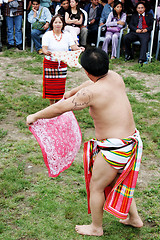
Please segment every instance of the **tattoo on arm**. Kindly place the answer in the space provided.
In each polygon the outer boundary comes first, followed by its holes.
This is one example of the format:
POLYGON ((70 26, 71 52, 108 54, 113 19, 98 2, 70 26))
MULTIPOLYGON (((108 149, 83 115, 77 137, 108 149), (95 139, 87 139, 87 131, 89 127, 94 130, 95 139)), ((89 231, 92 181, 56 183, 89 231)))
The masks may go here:
POLYGON ((72 101, 73 105, 74 105, 72 110, 81 109, 89 106, 91 101, 93 97, 91 92, 87 89, 83 88, 85 89, 80 90, 77 94, 76 93, 72 101))

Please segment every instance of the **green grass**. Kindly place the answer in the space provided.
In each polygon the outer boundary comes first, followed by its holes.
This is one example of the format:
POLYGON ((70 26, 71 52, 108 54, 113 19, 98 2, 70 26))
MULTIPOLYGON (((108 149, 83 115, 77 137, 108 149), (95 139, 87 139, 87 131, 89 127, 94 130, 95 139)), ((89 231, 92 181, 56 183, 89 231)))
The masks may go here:
MULTIPOLYGON (((26 116, 48 106, 48 101, 34 95, 29 89, 37 90, 41 88, 37 84, 36 80, 26 81, 21 77, 15 76, 6 71, 10 68, 12 68, 12 64, 7 64, 7 70, 3 69, 10 81, 1 80, 0 105, 0 121, 1 125, 0 134, 0 155, 1 155, 0 168, 0 240, 19 240, 23 239, 32 240, 80 240, 84 239, 91 240, 97 239, 97 237, 83 236, 77 234, 74 229, 75 224, 89 224, 92 218, 87 213, 87 201, 83 166, 82 161, 75 161, 70 168, 62 173, 56 178, 49 178, 46 167, 44 163, 40 147, 37 142, 32 136, 25 124, 25 120, 26 116), (17 130, 19 135, 15 136, 9 129, 5 131, 3 125, 13 123, 12 128, 17 130), (10 139, 9 134, 14 135, 10 139)), ((140 180, 143 176, 143 183, 139 180, 135 192, 135 197, 140 215, 144 222, 144 227, 140 229, 124 226, 113 216, 105 212, 104 215, 104 236, 98 238, 104 240, 115 240, 119 239, 126 240, 160 240, 160 176, 160 165, 159 161, 160 155, 160 143, 159 138, 160 132, 159 115, 160 109, 159 105, 160 95, 153 87, 146 86, 146 81, 145 76, 138 80, 134 77, 128 74, 124 79, 128 91, 128 95, 133 111, 135 121, 137 127, 140 131, 142 138, 144 147, 142 163, 142 170, 145 177, 140 174, 140 180)), ((7 58, 20 59, 14 67, 22 68, 25 73, 33 74, 41 74, 41 69, 43 58, 35 53, 10 51, 6 50, 1 55, 5 62, 7 58)), ((122 58, 111 61, 110 66, 114 71, 119 63, 123 73, 130 68, 133 71, 142 71, 150 73, 159 74, 160 62, 154 62, 141 68, 135 63, 130 67, 126 66, 122 58), (146 70, 148 65, 150 70, 146 70)), ((93 121, 88 113, 88 109, 83 109, 85 110, 74 112, 82 130, 83 136, 83 141, 89 140, 84 133, 93 128, 93 121)), ((67 88, 71 88, 74 79, 67 77, 67 88)), ((76 83, 77 85, 82 80, 80 75, 76 83)), ((68 70, 76 73, 75 69, 68 70)))

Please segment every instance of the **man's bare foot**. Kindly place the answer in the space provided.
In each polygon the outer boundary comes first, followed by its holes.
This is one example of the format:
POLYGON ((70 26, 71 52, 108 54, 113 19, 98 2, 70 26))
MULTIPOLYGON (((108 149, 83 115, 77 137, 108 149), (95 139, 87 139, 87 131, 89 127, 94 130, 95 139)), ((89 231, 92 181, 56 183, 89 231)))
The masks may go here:
POLYGON ((129 225, 137 228, 141 228, 143 225, 143 223, 141 219, 140 220, 140 216, 139 218, 133 219, 128 218, 124 220, 120 220, 120 224, 121 223, 125 225, 129 225))
POLYGON ((93 227, 92 223, 91 225, 76 225, 75 229, 77 233, 81 234, 82 235, 86 235, 97 236, 101 236, 103 235, 103 231, 102 227, 98 228, 93 227))

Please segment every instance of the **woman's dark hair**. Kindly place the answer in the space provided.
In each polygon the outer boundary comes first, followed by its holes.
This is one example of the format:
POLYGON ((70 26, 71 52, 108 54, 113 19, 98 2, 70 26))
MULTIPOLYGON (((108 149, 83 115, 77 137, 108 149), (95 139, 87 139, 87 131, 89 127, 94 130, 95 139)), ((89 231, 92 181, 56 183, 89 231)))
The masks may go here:
POLYGON ((33 3, 34 2, 38 2, 36 3, 40 4, 40 0, 31 0, 32 5, 33 3))
POLYGON ((64 28, 65 24, 64 19, 60 14, 57 14, 53 16, 50 23, 50 29, 48 30, 53 30, 53 22, 57 19, 55 18, 60 18, 63 24, 61 32, 64 28))
MULTIPOLYGON (((76 17, 78 20, 79 20, 82 13, 82 11, 80 9, 79 4, 79 0, 75 0, 76 4, 77 2, 78 4, 76 7, 77 12, 76 17)), ((68 12, 71 19, 72 19, 72 15, 71 6, 69 6, 68 12)))
POLYGON ((113 15, 114 17, 118 17, 118 15, 116 11, 114 9, 117 5, 121 4, 122 8, 122 10, 120 14, 120 18, 122 16, 123 10, 123 3, 119 1, 117 1, 114 3, 113 10, 113 15))
POLYGON ((109 67, 109 60, 108 56, 106 52, 99 48, 93 47, 95 48, 89 48, 84 51, 81 57, 81 64, 84 69, 90 74, 97 77, 102 76, 108 73, 109 67))

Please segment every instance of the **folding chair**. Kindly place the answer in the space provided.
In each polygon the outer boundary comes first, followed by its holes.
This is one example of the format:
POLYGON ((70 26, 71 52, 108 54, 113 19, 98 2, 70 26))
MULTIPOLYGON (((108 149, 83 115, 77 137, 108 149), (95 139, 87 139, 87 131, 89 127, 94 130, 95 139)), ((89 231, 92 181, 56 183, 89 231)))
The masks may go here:
MULTIPOLYGON (((101 26, 100 25, 98 29, 97 44, 96 46, 98 49, 99 45, 100 42, 104 42, 105 38, 105 36, 102 36, 102 28, 106 26, 105 24, 101 26)), ((118 40, 117 53, 117 58, 121 57, 120 56, 120 53, 121 41, 124 30, 125 28, 126 30, 127 25, 127 23, 120 31, 120 35, 118 40)))
MULTIPOLYGON (((150 39, 148 43, 148 52, 150 52, 151 42, 151 40, 153 36, 153 29, 151 32, 150 39)), ((133 51, 135 50, 133 48, 135 47, 133 45, 140 45, 140 41, 134 41, 136 42, 132 42, 132 47, 133 51)), ((130 30, 128 27, 128 32, 129 34, 130 30)))

